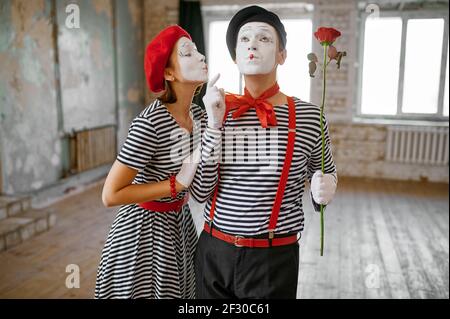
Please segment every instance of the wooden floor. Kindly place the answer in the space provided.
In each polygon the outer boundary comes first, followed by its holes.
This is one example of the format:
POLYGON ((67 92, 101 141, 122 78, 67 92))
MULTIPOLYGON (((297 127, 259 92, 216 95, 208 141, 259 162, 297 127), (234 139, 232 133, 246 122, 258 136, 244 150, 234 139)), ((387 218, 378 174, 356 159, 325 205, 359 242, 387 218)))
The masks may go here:
MULTIPOLYGON (((326 211, 325 220, 325 252, 323 257, 319 256, 320 230, 318 213, 312 214, 309 198, 305 195, 304 202, 306 218, 306 224, 301 241, 300 258, 301 262, 298 294, 298 298, 449 298, 449 201, 447 184, 434 184, 341 178, 336 197, 326 211)), ((115 208, 106 209, 102 206, 100 198, 101 186, 96 186, 85 192, 75 195, 53 206, 58 212, 57 225, 48 232, 5 252, 0 253, 0 298, 92 298, 96 273, 102 247, 116 212, 115 208), (76 264, 80 270, 80 288, 67 289, 66 284, 66 266, 76 264)))

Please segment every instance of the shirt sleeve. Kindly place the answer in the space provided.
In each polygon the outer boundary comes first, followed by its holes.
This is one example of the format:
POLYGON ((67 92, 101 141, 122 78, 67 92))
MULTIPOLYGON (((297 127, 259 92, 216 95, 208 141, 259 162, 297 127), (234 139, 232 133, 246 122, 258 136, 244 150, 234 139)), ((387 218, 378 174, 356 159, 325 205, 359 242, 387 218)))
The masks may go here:
POLYGON ((148 118, 138 117, 133 120, 130 126, 127 137, 117 157, 117 160, 127 166, 138 171, 143 170, 153 157, 157 147, 157 137, 156 130, 148 118))
MULTIPOLYGON (((323 120, 324 130, 324 173, 328 174, 332 174, 337 179, 336 166, 333 159, 331 148, 331 141, 329 136, 328 127, 326 119, 324 114, 323 120)), ((308 163, 307 172, 308 170, 308 181, 311 185, 312 176, 317 170, 321 170, 322 154, 322 136, 319 130, 319 135, 316 143, 311 153, 308 163)), ((315 211, 320 213, 320 204, 316 203, 313 198, 311 190, 310 192, 310 197, 315 211)), ((324 209, 326 206, 324 204, 324 209)))
MULTIPOLYGON (((206 202, 212 195, 218 182, 219 161, 221 156, 222 138, 222 130, 206 127, 202 134, 201 139, 201 158, 194 178, 189 189, 195 200, 200 203, 206 202)), ((205 111, 203 118, 205 125, 206 126, 207 120, 206 112, 205 111)))

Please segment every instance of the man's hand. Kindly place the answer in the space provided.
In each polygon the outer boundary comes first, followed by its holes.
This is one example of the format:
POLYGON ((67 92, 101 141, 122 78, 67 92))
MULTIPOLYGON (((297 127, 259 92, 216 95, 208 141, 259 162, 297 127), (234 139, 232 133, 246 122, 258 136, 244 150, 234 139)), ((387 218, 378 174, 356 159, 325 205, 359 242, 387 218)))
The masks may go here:
POLYGON ((176 176, 176 181, 181 184, 184 188, 188 188, 194 179, 198 164, 200 160, 201 153, 200 150, 201 144, 199 143, 198 147, 194 151, 194 152, 186 157, 183 161, 181 168, 179 172, 176 176))
POLYGON ((225 95, 224 90, 216 87, 215 84, 219 78, 221 74, 217 74, 208 82, 206 92, 203 98, 203 100, 208 117, 208 126, 212 128, 219 129, 222 127, 223 119, 225 112, 225 95))
POLYGON ((311 182, 311 191, 314 201, 319 204, 326 205, 333 199, 336 189, 337 185, 337 181, 336 177, 332 174, 324 174, 319 170, 314 173, 311 182))

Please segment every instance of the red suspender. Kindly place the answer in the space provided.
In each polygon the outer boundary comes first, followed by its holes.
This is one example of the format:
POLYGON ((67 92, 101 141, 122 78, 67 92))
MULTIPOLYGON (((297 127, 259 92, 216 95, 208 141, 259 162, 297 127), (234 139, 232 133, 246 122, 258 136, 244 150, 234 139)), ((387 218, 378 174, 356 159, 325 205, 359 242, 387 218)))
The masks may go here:
POLYGON ((281 175, 275 199, 269 223, 269 238, 273 239, 273 232, 275 231, 277 223, 279 213, 284 193, 288 178, 292 160, 295 142, 296 130, 296 118, 295 105, 292 97, 288 97, 289 116, 288 133, 288 138, 284 164, 281 175))
MULTIPOLYGON (((269 238, 272 239, 273 237, 273 232, 275 231, 277 223, 279 213, 286 185, 288 178, 294 150, 296 131, 296 118, 295 105, 294 101, 292 97, 288 97, 289 122, 288 123, 288 138, 285 159, 279 183, 269 223, 269 238)), ((213 218, 214 218, 220 175, 220 167, 219 165, 218 181, 214 193, 211 205, 210 214, 210 226, 212 226, 213 218)), ((228 115, 226 113, 224 119, 228 115)))

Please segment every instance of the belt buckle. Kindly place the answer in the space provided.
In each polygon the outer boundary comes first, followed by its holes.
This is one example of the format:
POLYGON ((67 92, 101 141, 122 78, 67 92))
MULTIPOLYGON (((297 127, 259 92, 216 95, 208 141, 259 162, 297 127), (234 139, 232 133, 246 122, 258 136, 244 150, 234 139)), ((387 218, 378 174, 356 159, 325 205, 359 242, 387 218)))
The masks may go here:
POLYGON ((239 235, 235 235, 237 236, 234 236, 234 246, 239 248, 241 247, 245 247, 243 246, 238 244, 238 240, 240 239, 244 239, 244 237, 239 235))

